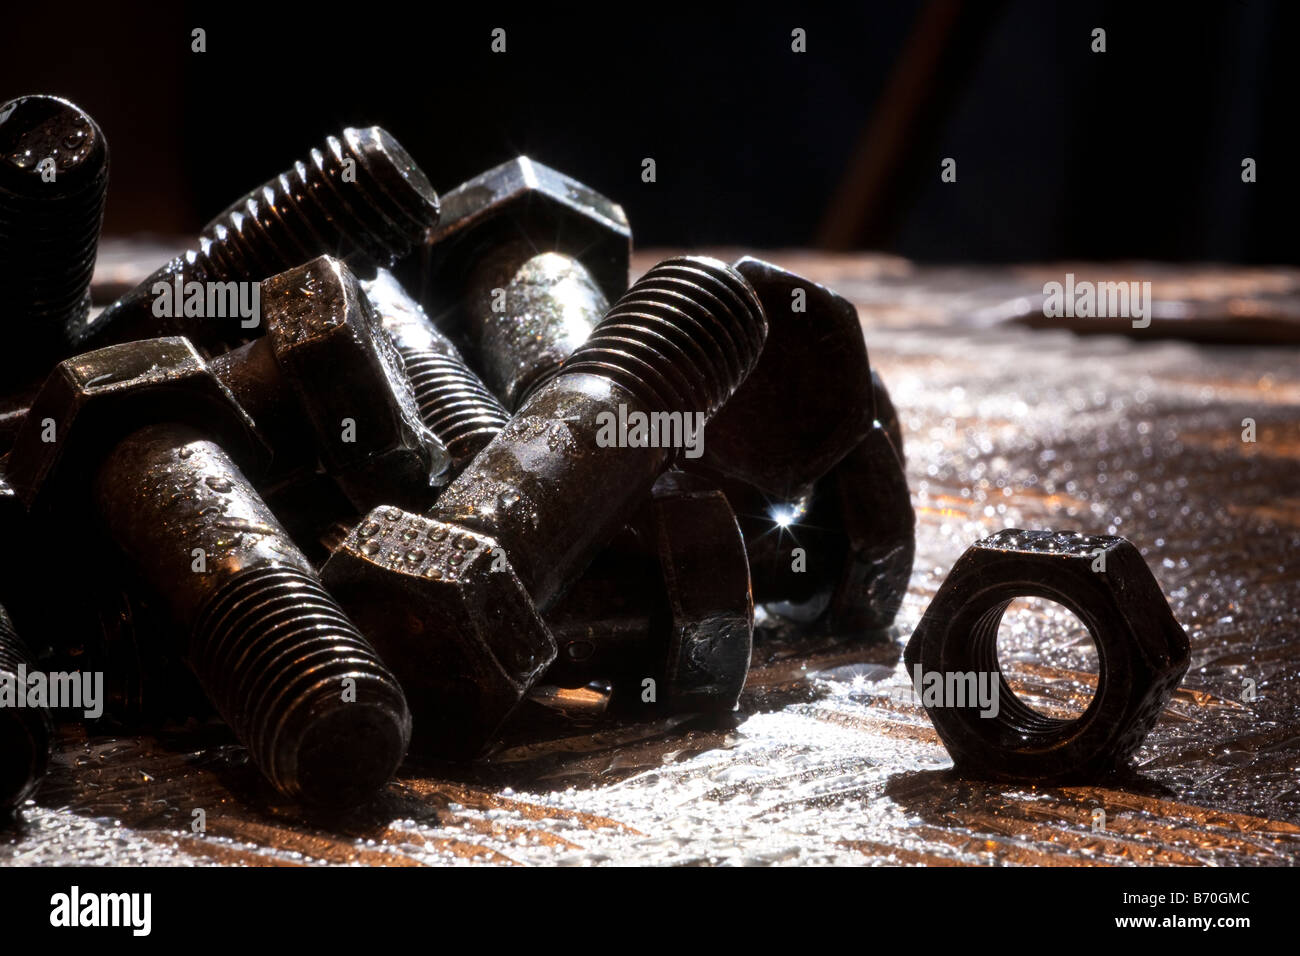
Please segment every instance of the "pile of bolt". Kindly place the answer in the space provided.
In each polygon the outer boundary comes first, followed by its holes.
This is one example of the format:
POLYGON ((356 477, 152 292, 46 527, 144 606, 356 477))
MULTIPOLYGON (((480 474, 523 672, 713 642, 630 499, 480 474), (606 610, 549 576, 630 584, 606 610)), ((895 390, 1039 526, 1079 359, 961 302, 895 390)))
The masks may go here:
MULTIPOLYGON (((5 455, 0 500, 8 540, 3 599, 17 627, 0 617, 0 671, 14 677, 46 663, 104 676, 109 715, 121 725, 218 713, 279 792, 311 804, 357 805, 385 784, 406 755, 457 761, 481 755, 523 700, 548 688, 599 688, 618 719, 733 712, 749 668, 756 603, 804 628, 870 641, 893 621, 911 573, 914 519, 902 467, 900 429, 884 387, 872 373, 854 307, 831 291, 759 259, 667 258, 628 287, 631 232, 621 207, 557 172, 521 156, 439 197, 415 163, 384 129, 347 129, 219 214, 186 252, 97 313, 88 296, 107 185, 108 150, 102 130, 73 103, 32 95, 0 106, 0 297, 12 336, 3 358, 5 455)), ((31 792, 46 757, 52 714, 42 707, 0 708, 0 802, 13 806, 31 792)))

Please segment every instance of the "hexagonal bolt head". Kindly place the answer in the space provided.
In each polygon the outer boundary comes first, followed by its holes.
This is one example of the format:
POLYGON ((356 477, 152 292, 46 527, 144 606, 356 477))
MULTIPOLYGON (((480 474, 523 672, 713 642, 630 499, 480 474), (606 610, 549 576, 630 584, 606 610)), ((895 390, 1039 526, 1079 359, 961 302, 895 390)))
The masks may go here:
POLYGON ((425 247, 425 288, 438 295, 437 282, 460 283, 472 265, 494 247, 521 240, 529 243, 534 252, 557 252, 580 260, 592 273, 606 298, 612 302, 627 289, 632 234, 622 206, 574 180, 523 155, 484 172, 443 196, 439 223, 429 232, 425 247))
POLYGON ((369 513, 336 549, 321 571, 322 581, 375 646, 383 660, 397 676, 413 707, 413 751, 464 760, 480 753, 529 688, 556 656, 555 642, 496 540, 449 523, 383 506, 369 513))
POLYGON ((1123 765, 1148 735, 1189 666, 1189 642, 1137 548, 1121 537, 1009 529, 975 543, 958 560, 936 594, 907 646, 905 657, 910 675, 937 675, 943 686, 970 685, 969 675, 990 675, 997 679, 998 705, 995 712, 964 694, 924 705, 959 772, 977 777, 1046 783, 1092 780, 1123 765), (1081 717, 1069 721, 1047 717, 1022 702, 1004 681, 997 657, 998 626, 1004 613, 1013 600, 1028 595, 1061 603, 1085 624, 1097 648, 1100 671, 1094 699, 1081 717))
POLYGON ((8 482, 30 511, 79 498, 67 485, 88 483, 97 461, 121 438, 144 425, 162 422, 191 424, 218 439, 246 469, 263 470, 270 454, 245 410, 185 338, 173 337, 111 346, 68 359, 56 366, 40 389, 17 435, 8 460, 8 482))
POLYGON ((749 256, 736 261, 735 268, 755 288, 768 318, 769 334, 757 366, 725 407, 707 425, 700 468, 746 482, 777 501, 792 498, 806 491, 864 438, 873 420, 871 369, 855 306, 833 291, 777 266, 749 256))
POLYGON ((526 157, 518 157, 462 185, 444 198, 443 216, 424 247, 423 273, 418 286, 421 299, 454 333, 487 386, 510 409, 518 408, 526 397, 557 372, 563 361, 584 341, 610 305, 627 287, 631 234, 622 208, 576 181, 526 157))
POLYGON ((322 463, 361 511, 383 502, 426 504, 433 494, 432 488, 444 484, 451 462, 444 444, 424 425, 403 362, 356 278, 340 260, 325 255, 262 282, 266 329, 265 340, 310 429, 322 463))

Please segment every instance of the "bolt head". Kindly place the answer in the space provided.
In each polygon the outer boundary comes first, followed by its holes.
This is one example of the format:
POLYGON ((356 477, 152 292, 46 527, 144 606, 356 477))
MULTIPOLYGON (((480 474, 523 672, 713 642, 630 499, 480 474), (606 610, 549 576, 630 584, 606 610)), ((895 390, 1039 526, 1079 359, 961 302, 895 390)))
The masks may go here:
POLYGON ((445 446, 423 423, 402 361, 354 274, 339 260, 323 255, 299 267, 282 272, 260 284, 266 335, 278 364, 313 429, 323 462, 358 508, 369 508, 382 501, 427 503, 431 484, 441 482, 451 463, 445 446))
POLYGON ((383 506, 362 519, 323 566, 321 580, 397 676, 413 712, 413 750, 425 756, 465 760, 481 752, 536 679, 556 657, 556 643, 496 540, 453 524, 383 506))
POLYGON ((856 310, 850 302, 827 288, 770 263, 746 256, 734 266, 756 291, 768 321, 768 336, 755 368, 706 427, 702 464, 706 469, 749 483, 776 500, 796 496, 843 458, 869 431, 873 417, 870 364, 856 310))
POLYGON ((212 436, 246 469, 256 474, 269 462, 269 451, 256 433, 253 422, 187 339, 173 336, 115 345, 73 357, 56 366, 35 397, 10 451, 8 477, 15 492, 29 509, 41 508, 63 495, 78 501, 81 493, 70 486, 88 487, 98 460, 122 438, 146 425, 161 423, 189 424, 212 436))
POLYGON ((531 240, 539 252, 552 251, 577 257, 590 271, 610 303, 627 290, 632 232, 621 206, 575 180, 523 155, 481 174, 443 196, 439 223, 430 231, 426 246, 426 278, 436 290, 440 276, 455 283, 485 250, 519 240, 531 240))

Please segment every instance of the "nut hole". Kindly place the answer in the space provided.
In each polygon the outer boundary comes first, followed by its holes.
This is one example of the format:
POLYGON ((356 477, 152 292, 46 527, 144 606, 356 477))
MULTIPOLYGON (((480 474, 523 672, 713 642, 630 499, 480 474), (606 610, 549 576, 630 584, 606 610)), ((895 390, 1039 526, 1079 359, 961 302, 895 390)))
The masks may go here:
POLYGON ((1041 597, 1018 597, 999 616, 994 650, 997 667, 1001 672, 1004 693, 1014 696, 1018 704, 1037 718, 1059 724, 1082 717, 1095 696, 1099 667, 1097 648, 1087 628, 1075 614, 1059 603, 1041 597), (1027 694, 1023 698, 1010 689, 1009 683, 1019 684, 1027 694))

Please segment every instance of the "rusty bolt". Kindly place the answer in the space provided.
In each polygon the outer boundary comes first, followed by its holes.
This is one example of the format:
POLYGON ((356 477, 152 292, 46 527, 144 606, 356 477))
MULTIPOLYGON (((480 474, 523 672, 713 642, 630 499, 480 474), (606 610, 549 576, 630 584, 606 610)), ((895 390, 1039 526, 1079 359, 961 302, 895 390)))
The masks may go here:
POLYGON ((649 493, 658 475, 677 459, 679 448, 621 446, 608 440, 610 419, 674 412, 710 417, 725 402, 755 363, 766 332, 761 304, 742 276, 720 261, 694 257, 669 259, 654 267, 620 299, 558 374, 532 394, 507 425, 444 492, 427 516, 405 514, 396 508, 378 508, 361 521, 326 563, 321 576, 398 675, 415 707, 415 747, 435 755, 467 757, 479 752, 556 655, 554 640, 541 618, 649 493))
MULTIPOLYGON (((0 814, 8 813, 17 807, 35 791, 44 775, 49 755, 52 726, 51 714, 46 707, 18 706, 15 698, 11 707, 0 701, 0 814)), ((15 691, 23 676, 35 666, 31 653, 19 637, 7 612, 0 606, 0 683, 11 684, 10 691, 15 691)))
POLYGON ((946 687, 949 675, 992 675, 999 691, 996 713, 970 698, 926 704, 927 712, 960 773, 1005 780, 1051 783, 1089 780, 1123 766, 1149 733, 1189 666, 1189 642, 1139 551, 1124 538, 1077 533, 1007 529, 974 544, 957 561, 936 594, 905 650, 909 675, 938 675, 946 687), (1069 721, 1047 717, 1021 701, 1003 679, 996 651, 1000 620, 1013 599, 1030 595, 1057 602, 1075 614, 1088 630, 1097 649, 1100 670, 1094 699, 1081 717, 1069 721))
POLYGON ((260 280, 327 253, 344 259, 360 273, 391 263, 412 250, 438 218, 438 198, 425 176, 397 141, 379 126, 362 129, 345 128, 340 137, 328 137, 323 149, 313 149, 308 158, 233 203, 201 232, 197 246, 163 266, 136 288, 101 311, 93 320, 74 322, 67 330, 67 355, 110 344, 164 335, 185 335, 207 352, 219 352, 241 341, 247 331, 237 319, 158 317, 153 314, 155 283, 260 280))
POLYGON ((453 471, 459 472, 504 426, 510 416, 496 397, 490 393, 453 344, 434 324, 420 305, 402 287, 391 272, 380 269, 374 279, 361 283, 366 293, 403 362, 420 416, 425 424, 447 449, 453 471))
POLYGON ((187 637, 183 654, 209 698, 250 752, 253 763, 286 795, 318 804, 359 803, 389 779, 403 755, 409 733, 409 715, 398 684, 324 589, 308 563, 213 434, 226 434, 248 459, 256 445, 239 445, 252 427, 246 414, 185 339, 159 339, 109 347, 60 363, 38 395, 10 456, 11 481, 24 500, 40 512, 48 502, 44 486, 61 489, 61 508, 73 516, 86 504, 146 582, 166 599, 172 618, 187 637), (40 442, 41 421, 56 421, 55 442, 40 442))
POLYGON ((24 96, 0 105, 0 309, 10 336, 0 361, 6 375, 44 375, 57 358, 64 327, 89 316, 91 280, 103 216, 109 169, 108 147, 103 133, 88 114, 69 101, 49 95, 24 96))
POLYGON ((511 410, 517 409, 529 393, 544 383, 587 336, 611 303, 627 289, 631 232, 621 207, 579 183, 527 157, 519 157, 477 176, 443 197, 441 220, 423 245, 423 268, 420 298, 439 316, 453 310, 470 358, 491 391, 511 410))
POLYGON ((752 647, 753 607, 745 548, 734 515, 724 495, 693 476, 671 471, 657 481, 651 498, 631 521, 626 540, 609 546, 546 618, 558 644, 557 658, 540 681, 562 687, 579 687, 598 681, 612 685, 611 707, 625 713, 723 713, 733 711, 747 676, 752 647))
POLYGON ((383 502, 425 501, 432 483, 442 484, 449 464, 445 447, 422 423, 402 362, 353 274, 340 260, 323 256, 262 282, 265 336, 211 360, 210 368, 252 418, 274 452, 272 472, 279 475, 314 468, 318 459, 361 511, 383 502))

